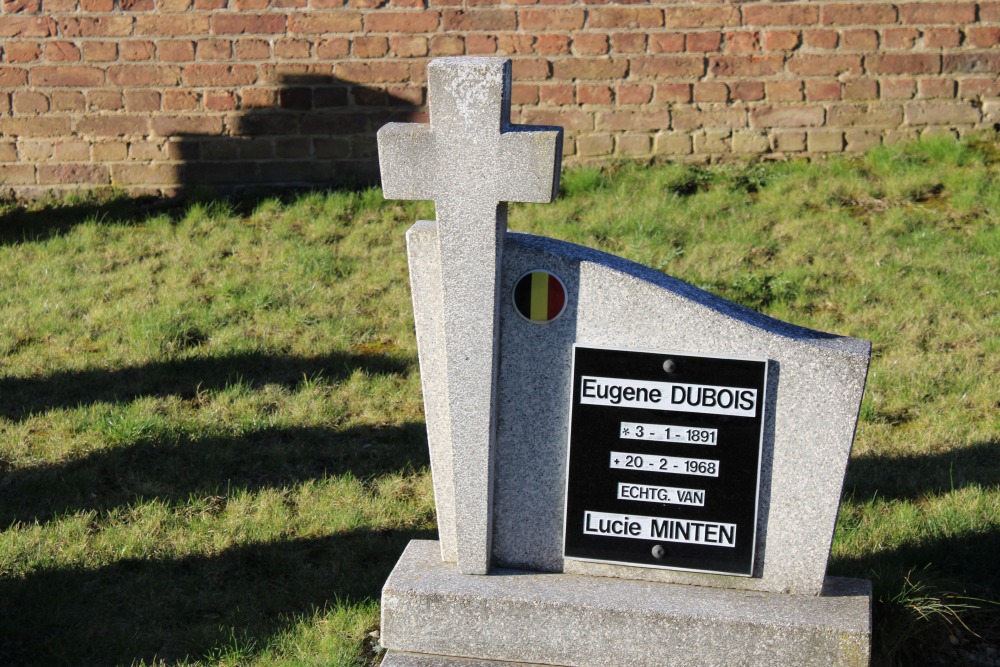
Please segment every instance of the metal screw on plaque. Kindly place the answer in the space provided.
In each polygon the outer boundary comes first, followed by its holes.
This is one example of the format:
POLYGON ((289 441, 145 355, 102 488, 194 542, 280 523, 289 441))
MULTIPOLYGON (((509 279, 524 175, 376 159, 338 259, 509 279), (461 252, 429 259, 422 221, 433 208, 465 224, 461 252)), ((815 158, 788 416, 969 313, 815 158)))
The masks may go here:
POLYGON ((665 548, 661 545, 654 545, 651 551, 654 558, 658 559, 662 559, 666 554, 665 548))
POLYGON ((672 373, 676 371, 677 366, 675 361, 668 359, 663 362, 663 370, 668 373, 672 373))

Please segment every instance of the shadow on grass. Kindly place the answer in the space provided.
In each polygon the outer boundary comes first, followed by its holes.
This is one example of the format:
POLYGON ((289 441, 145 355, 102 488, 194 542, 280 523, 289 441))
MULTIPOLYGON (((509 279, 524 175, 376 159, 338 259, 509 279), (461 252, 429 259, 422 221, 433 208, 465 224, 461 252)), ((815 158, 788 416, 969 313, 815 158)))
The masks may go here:
POLYGON ((872 579, 875 602, 874 611, 873 666, 946 665, 957 667, 989 664, 978 661, 978 653, 985 651, 1000 651, 1000 570, 997 566, 997 558, 1000 553, 1000 530, 995 529, 940 538, 880 551, 857 558, 835 558, 830 560, 829 573, 835 576, 848 576, 872 579))
POLYGON ((132 445, 102 450, 73 461, 6 471, 0 483, 0 531, 16 523, 45 522, 60 515, 82 511, 104 512, 145 500, 158 499, 171 504, 183 504, 192 498, 231 497, 236 492, 288 487, 311 480, 350 473, 361 479, 397 471, 419 469, 429 464, 424 423, 410 423, 391 427, 366 426, 339 430, 311 427, 265 429, 232 437, 180 438, 178 442, 142 441, 132 445))
POLYGON ((409 540, 435 538, 434 531, 384 531, 360 530, 341 535, 254 545, 231 549, 217 555, 155 560, 127 560, 95 569, 57 569, 37 571, 20 580, 0 580, 0 655, 8 665, 125 665, 156 660, 167 662, 206 656, 233 645, 264 647, 270 638, 292 626, 298 619, 341 602, 378 601, 382 585, 409 540))
POLYGON ((903 457, 873 456, 863 456, 850 461, 844 487, 846 496, 859 500, 877 497, 888 499, 916 499, 930 495, 937 495, 975 485, 987 488, 1000 486, 1000 440, 995 439, 942 453, 903 457))
POLYGON ((32 414, 53 409, 70 408, 102 402, 114 403, 131 401, 141 397, 174 395, 190 399, 200 391, 221 389, 239 383, 255 388, 268 384, 276 384, 291 388, 302 382, 304 378, 321 378, 328 383, 348 378, 356 371, 372 374, 403 374, 412 371, 413 360, 401 355, 333 353, 314 357, 303 357, 255 353, 246 353, 214 358, 203 357, 150 363, 140 366, 113 370, 101 369, 57 372, 40 378, 0 378, 0 416, 16 422, 32 414))

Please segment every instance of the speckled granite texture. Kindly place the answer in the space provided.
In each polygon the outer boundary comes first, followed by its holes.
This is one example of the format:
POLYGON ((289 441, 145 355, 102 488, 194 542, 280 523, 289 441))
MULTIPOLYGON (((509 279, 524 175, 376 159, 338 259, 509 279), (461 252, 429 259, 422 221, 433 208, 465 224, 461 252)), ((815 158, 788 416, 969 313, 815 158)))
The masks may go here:
POLYGON ((478 663, 449 662, 448 656, 580 667, 666 667, 674 665, 688 667, 777 666, 858 667, 869 664, 870 626, 870 582, 851 579, 829 579, 827 594, 821 596, 776 594, 646 582, 625 579, 498 570, 486 578, 459 574, 455 565, 441 561, 436 541, 415 541, 410 544, 383 588, 381 641, 389 650, 425 654, 420 657, 391 655, 388 665, 415 667, 485 667, 478 663))

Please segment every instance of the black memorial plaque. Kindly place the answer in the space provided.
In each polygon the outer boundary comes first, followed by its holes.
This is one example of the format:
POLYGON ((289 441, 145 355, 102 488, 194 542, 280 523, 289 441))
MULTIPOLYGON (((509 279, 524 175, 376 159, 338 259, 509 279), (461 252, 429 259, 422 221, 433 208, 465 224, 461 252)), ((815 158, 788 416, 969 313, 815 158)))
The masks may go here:
POLYGON ((628 565, 747 576, 753 575, 767 361, 691 356, 661 352, 633 351, 575 346, 564 546, 566 558, 628 565))

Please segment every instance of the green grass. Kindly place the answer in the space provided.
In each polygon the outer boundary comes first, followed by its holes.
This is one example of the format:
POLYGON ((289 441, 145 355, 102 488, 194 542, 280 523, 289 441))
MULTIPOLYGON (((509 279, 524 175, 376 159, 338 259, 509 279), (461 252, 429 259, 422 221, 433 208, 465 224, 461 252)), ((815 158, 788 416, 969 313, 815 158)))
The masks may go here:
MULTIPOLYGON (((434 536, 434 516, 405 261, 404 232, 414 219, 433 217, 433 205, 384 202, 378 190, 218 198, 203 192, 181 202, 85 195, 27 206, 0 204, 0 582, 0 664, 372 665, 380 586, 409 538, 434 536)), ((1000 647, 1000 567, 1000 313, 1000 148, 995 141, 934 140, 825 161, 716 166, 626 164, 565 173, 562 197, 552 206, 512 206, 509 226, 621 254, 776 317, 802 325, 874 341, 874 355, 832 553, 830 573, 874 579, 877 664, 960 664, 962 654, 1000 647)))

